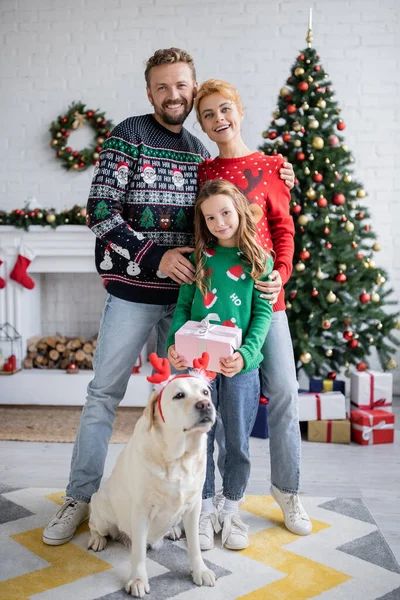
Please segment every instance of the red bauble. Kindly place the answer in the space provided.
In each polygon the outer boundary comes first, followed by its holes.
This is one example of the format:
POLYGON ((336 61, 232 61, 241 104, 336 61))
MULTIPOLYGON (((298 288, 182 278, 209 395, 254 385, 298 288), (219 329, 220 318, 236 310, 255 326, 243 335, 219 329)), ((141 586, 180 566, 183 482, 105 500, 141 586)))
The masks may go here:
POLYGON ((58 157, 61 157, 62 156, 62 152, 60 151, 58 151, 57 154, 58 157))
POLYGON ((314 181, 317 182, 321 182, 323 179, 323 177, 321 173, 315 173, 313 177, 314 181))
POLYGON ((325 235, 328 235, 330 233, 330 229, 327 227, 325 227, 323 232, 324 232, 325 235))
POLYGON ((309 87, 308 83, 304 81, 298 83, 297 88, 301 91, 307 91, 309 87))
POLYGON ((328 203, 327 199, 325 197, 321 196, 317 201, 318 206, 321 208, 326 207, 328 203))
POLYGON ((356 214, 356 218, 360 220, 362 220, 364 217, 364 213, 362 212, 360 212, 356 214))
POLYGON ((288 114, 293 114, 295 113, 297 109, 296 105, 290 104, 289 104, 286 109, 288 114))
POLYGON ((314 287, 311 293, 312 298, 313 297, 317 297, 319 293, 317 289, 315 288, 314 287))
POLYGON ((292 101, 292 97, 291 95, 287 95, 285 98, 285 99, 287 102, 291 102, 292 101))
POLYGON ((360 296, 359 298, 362 304, 363 303, 368 303, 370 300, 370 294, 364 291, 360 296))
POLYGON ((317 64, 314 68, 314 71, 318 72, 319 70, 320 72, 321 67, 318 65, 317 64))
POLYGON ((306 158, 304 153, 303 152, 299 152, 297 155, 297 160, 302 161, 306 159, 304 158, 306 158))
POLYGON ((89 117, 89 118, 93 116, 93 114, 94 114, 92 110, 88 110, 86 113, 87 117, 89 117))
POLYGON ((370 226, 368 223, 365 227, 365 231, 368 232, 370 231, 370 226))
POLYGON ((356 365, 356 369, 360 372, 362 372, 366 370, 367 368, 367 364, 365 362, 361 362, 356 365))
POLYGON ((319 87, 317 87, 316 90, 316 92, 321 93, 323 92, 323 88, 319 87))
POLYGON ((362 260, 363 258, 363 254, 359 252, 360 253, 356 253, 356 258, 362 260))
POLYGON ((82 168, 86 165, 85 164, 82 160, 79 164, 79 167, 82 168))
POLYGON ((340 273, 335 276, 335 280, 340 283, 344 283, 347 279, 347 277, 344 273, 340 273))
POLYGON ((66 150, 67 151, 65 152, 72 153, 72 148, 71 147, 67 147, 66 150))
POLYGON ((306 260, 310 258, 310 252, 308 250, 304 249, 300 252, 300 256, 299 254, 301 260, 306 260))
POLYGON ((70 132, 68 131, 67 130, 64 134, 64 137, 69 137, 70 136, 70 132))
POLYGON ((300 54, 298 58, 300 60, 304 60, 305 56, 304 58, 304 54, 300 54))
POLYGON ((331 322, 328 320, 324 320, 326 321, 323 321, 322 325, 323 329, 327 330, 328 329, 331 327, 331 322))
POLYGON ((355 242, 352 242, 352 248, 356 249, 358 246, 359 245, 355 242))
POLYGON ((271 131, 268 136, 268 138, 272 140, 276 138, 277 136, 277 135, 276 131, 271 131))
POLYGON ((297 292, 295 289, 294 291, 290 293, 290 298, 293 299, 297 296, 297 292))
POLYGON ((347 222, 347 218, 344 214, 341 218, 341 222, 347 222))
POLYGON ((108 122, 104 119, 101 121, 101 125, 105 126, 107 123, 108 122))
POLYGON ((332 244, 329 242, 327 242, 326 241, 325 246, 327 249, 331 249, 332 248, 332 244))
POLYGON ((71 154, 75 157, 78 157, 79 156, 79 152, 77 151, 75 151, 71 154))
POLYGON ((344 130, 346 126, 344 122, 340 120, 337 124, 337 129, 341 131, 344 130))
POLYGON ((352 322, 352 318, 350 317, 346 317, 344 321, 344 325, 347 326, 349 326, 352 322))
POLYGON ((343 334, 344 339, 348 341, 349 341, 354 337, 354 333, 350 330, 346 330, 343 334))
POLYGON ((343 205, 345 203, 346 199, 344 195, 340 193, 339 194, 335 194, 333 198, 333 203, 337 206, 343 205))
POLYGON ((66 130, 65 128, 61 128, 60 132, 64 134, 66 130))
POLYGON ((297 204, 296 204, 292 206, 292 210, 291 208, 293 214, 299 214, 301 211, 302 210, 301 205, 297 204))
POLYGON ((286 143, 290 141, 291 137, 292 136, 288 133, 284 133, 286 134, 283 134, 282 138, 285 143, 286 141, 286 143))
POLYGON ((105 133, 105 137, 108 138, 111 134, 111 132, 110 131, 106 131, 105 133))
POLYGON ((61 119, 61 121, 62 123, 66 123, 67 121, 67 117, 66 119, 65 117, 61 119))
POLYGON ((359 343, 357 339, 351 339, 349 342, 349 347, 352 349, 354 349, 358 347, 359 343))
POLYGON ((96 148, 96 152, 98 152, 98 153, 102 150, 102 146, 97 146, 96 148))
POLYGON ((328 379, 332 379, 332 380, 336 379, 337 375, 337 373, 335 372, 329 372, 328 375, 328 379))

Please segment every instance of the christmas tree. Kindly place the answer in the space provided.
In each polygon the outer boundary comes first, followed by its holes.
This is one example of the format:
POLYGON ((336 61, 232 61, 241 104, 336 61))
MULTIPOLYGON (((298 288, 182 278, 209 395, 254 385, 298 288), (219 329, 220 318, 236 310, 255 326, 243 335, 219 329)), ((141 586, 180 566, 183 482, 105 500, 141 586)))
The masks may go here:
POLYGON ((184 230, 187 226, 187 222, 185 214, 183 210, 184 209, 179 209, 179 211, 176 218, 176 227, 182 230, 184 230))
POLYGON ((269 129, 262 134, 266 141, 260 149, 267 154, 282 153, 293 165, 297 179, 291 195, 291 210, 295 224, 295 248, 293 273, 286 287, 286 304, 298 370, 303 368, 309 377, 320 376, 334 378, 340 368, 345 367, 347 376, 351 364, 361 371, 368 368, 368 357, 372 348, 376 348, 383 369, 394 369, 397 365, 391 357, 398 342, 392 330, 400 328, 399 314, 387 309, 396 302, 389 298, 392 290, 387 288, 387 273, 376 265, 375 253, 381 249, 371 226, 369 209, 363 203, 366 193, 360 183, 352 175, 354 159, 343 137, 344 124, 328 76, 320 63, 320 58, 312 47, 311 14, 307 39, 308 47, 299 54, 284 87, 280 91, 278 105, 269 129))
POLYGON ((150 208, 147 206, 144 210, 140 219, 140 223, 143 227, 147 229, 153 227, 154 227, 154 217, 152 212, 150 208))

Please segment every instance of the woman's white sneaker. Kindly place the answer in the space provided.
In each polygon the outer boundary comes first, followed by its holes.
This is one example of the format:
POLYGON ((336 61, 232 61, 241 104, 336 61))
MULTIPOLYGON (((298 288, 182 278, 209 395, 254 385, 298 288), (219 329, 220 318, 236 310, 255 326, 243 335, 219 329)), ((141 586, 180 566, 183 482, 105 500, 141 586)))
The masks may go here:
POLYGON ((228 512, 222 511, 220 518, 222 526, 222 545, 231 550, 243 550, 249 546, 248 527, 241 519, 239 512, 228 512))
POLYGON ((76 500, 70 497, 66 496, 62 507, 58 510, 56 514, 50 521, 44 530, 42 539, 45 544, 55 546, 64 544, 73 538, 78 526, 89 517, 89 504, 85 502, 76 500))
POLYGON ((203 512, 200 514, 199 531, 199 535, 200 549, 203 551, 212 549, 214 546, 214 533, 218 533, 221 529, 216 513, 203 512))
POLYGON ((298 494, 283 493, 278 488, 271 484, 270 493, 282 510, 284 517, 285 525, 289 531, 297 535, 305 536, 311 534, 312 530, 312 524, 303 506, 302 505, 298 494))

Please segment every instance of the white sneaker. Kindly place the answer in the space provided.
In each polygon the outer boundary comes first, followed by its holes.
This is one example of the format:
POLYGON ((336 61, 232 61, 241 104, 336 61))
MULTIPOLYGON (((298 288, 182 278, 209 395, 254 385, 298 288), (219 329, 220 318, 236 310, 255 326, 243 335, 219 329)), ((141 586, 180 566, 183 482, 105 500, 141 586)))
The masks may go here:
POLYGON ((271 484, 270 493, 283 511, 285 524, 288 530, 296 534, 305 536, 311 534, 312 530, 312 524, 305 510, 302 505, 298 494, 283 493, 278 488, 271 484))
POLYGON ((220 517, 222 525, 222 545, 231 550, 243 550, 249 546, 248 527, 241 519, 239 512, 235 511, 236 512, 222 512, 220 517))
POLYGON ((220 514, 223 509, 225 501, 225 498, 223 493, 223 489, 222 488, 218 490, 217 490, 212 500, 216 511, 218 515, 220 514))
POLYGON ((63 505, 56 514, 50 521, 44 530, 42 540, 48 545, 61 545, 72 539, 78 526, 89 517, 89 504, 85 502, 75 500, 71 497, 65 496, 63 505))
POLYGON ((200 549, 204 551, 212 549, 214 546, 214 532, 217 533, 221 530, 221 527, 216 513, 201 512, 200 516, 199 529, 199 533, 200 549))

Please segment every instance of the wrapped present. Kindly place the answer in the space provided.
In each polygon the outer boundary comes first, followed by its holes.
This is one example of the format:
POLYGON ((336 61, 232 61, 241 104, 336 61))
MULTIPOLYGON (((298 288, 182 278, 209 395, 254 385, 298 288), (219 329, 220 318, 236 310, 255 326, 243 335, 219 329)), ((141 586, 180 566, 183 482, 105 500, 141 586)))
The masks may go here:
POLYGON ((256 419, 250 436, 264 439, 268 439, 268 424, 267 420, 268 410, 268 400, 261 396, 259 404, 256 419))
POLYGON ((391 373, 385 373, 377 371, 365 371, 363 372, 356 372, 351 374, 351 407, 354 411, 358 409, 367 410, 379 409, 392 412, 393 377, 391 373))
POLYGON ((345 395, 345 382, 340 380, 332 379, 324 379, 326 380, 318 379, 311 379, 309 386, 309 391, 314 393, 329 392, 335 391, 340 392, 345 395))
POLYGON ((190 366, 194 359, 200 357, 203 352, 207 352, 210 357, 208 368, 211 371, 220 372, 220 359, 231 355, 241 346, 242 340, 242 330, 234 325, 234 327, 221 325, 211 324, 210 320, 220 320, 218 314, 212 313, 200 322, 194 321, 187 321, 175 334, 175 344, 177 353, 184 357, 190 366))
POLYGON ((359 410, 352 410, 350 416, 351 422, 352 436, 352 440, 361 445, 392 443, 394 442, 394 414, 387 411, 378 409, 370 410, 359 410))
POLYGON ((343 420, 332 420, 310 421, 308 423, 308 441, 315 442, 319 442, 343 444, 349 444, 351 437, 351 425, 349 419, 343 420))
POLYGON ((339 392, 329 392, 325 393, 307 393, 299 394, 299 421, 327 420, 346 419, 346 413, 345 396, 339 392))

